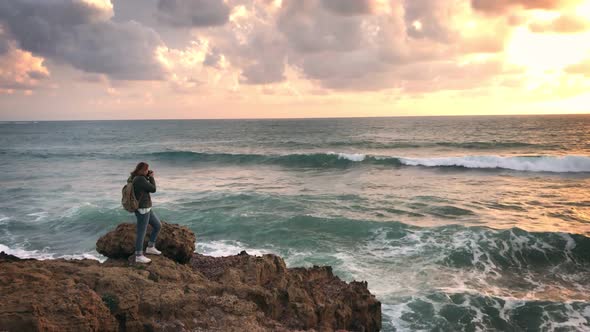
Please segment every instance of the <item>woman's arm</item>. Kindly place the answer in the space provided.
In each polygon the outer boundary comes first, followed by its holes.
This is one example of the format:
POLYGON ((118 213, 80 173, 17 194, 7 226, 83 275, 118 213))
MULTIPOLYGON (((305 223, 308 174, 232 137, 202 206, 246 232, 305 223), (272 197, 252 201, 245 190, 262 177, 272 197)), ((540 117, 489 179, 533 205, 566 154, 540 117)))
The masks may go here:
POLYGON ((143 176, 137 176, 137 180, 134 183, 134 188, 135 186, 138 190, 153 193, 157 192, 156 191, 156 183, 154 177, 152 176, 149 177, 149 181, 143 176))

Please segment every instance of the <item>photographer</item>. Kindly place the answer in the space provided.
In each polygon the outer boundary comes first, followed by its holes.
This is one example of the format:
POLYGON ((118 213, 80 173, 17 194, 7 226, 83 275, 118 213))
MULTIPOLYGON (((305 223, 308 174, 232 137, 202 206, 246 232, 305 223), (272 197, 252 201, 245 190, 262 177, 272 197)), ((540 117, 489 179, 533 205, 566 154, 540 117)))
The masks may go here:
POLYGON ((140 263, 148 263, 152 261, 143 255, 143 245, 148 223, 153 227, 145 254, 161 255, 161 252, 155 248, 155 243, 161 227, 161 222, 152 209, 152 203, 150 193, 156 193, 156 185, 153 171, 149 169, 149 165, 144 162, 139 162, 127 181, 133 183, 134 193, 139 203, 139 208, 134 212, 137 219, 137 225, 135 253, 135 262, 140 263))

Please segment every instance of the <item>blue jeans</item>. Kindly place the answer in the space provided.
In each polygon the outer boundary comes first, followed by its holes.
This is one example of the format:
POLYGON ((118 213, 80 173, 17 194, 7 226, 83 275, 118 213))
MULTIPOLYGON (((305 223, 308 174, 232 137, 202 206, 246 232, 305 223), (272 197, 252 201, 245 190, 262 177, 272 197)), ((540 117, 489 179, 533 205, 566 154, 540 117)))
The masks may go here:
POLYGON ((146 232, 148 223, 152 226, 152 230, 149 238, 148 246, 154 246, 156 240, 159 232, 161 228, 161 223, 159 219, 156 215, 152 209, 149 213, 141 214, 137 211, 135 211, 135 215, 137 219, 135 254, 139 255, 143 254, 143 244, 146 232))

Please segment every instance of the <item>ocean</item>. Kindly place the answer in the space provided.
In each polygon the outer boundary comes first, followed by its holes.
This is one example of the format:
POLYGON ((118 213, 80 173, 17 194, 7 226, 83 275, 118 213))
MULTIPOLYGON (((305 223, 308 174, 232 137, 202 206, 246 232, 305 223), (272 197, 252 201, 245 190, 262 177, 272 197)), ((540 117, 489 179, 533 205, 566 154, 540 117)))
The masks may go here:
POLYGON ((197 252, 210 255, 233 255, 244 249, 251 254, 274 253, 284 257, 289 267, 331 265, 336 275, 345 280, 366 280, 372 293, 382 302, 384 331, 539 331, 590 331, 590 115, 556 116, 422 117, 263 120, 201 120, 0 122, 0 250, 22 257, 106 259, 95 252, 96 239, 122 222, 135 222, 134 216, 121 209, 121 189, 137 162, 146 161, 154 171, 159 191, 152 196, 155 212, 165 221, 186 225, 197 234, 197 252))

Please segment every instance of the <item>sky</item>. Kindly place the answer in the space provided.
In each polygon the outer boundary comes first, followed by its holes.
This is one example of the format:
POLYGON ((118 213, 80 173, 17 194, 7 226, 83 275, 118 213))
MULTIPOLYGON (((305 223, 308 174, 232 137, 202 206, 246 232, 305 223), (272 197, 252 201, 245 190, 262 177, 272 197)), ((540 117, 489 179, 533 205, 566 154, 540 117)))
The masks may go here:
POLYGON ((590 113, 590 0, 216 0, 11 0, 0 2, 0 120, 182 119, 201 118, 276 118, 520 114, 590 113))

